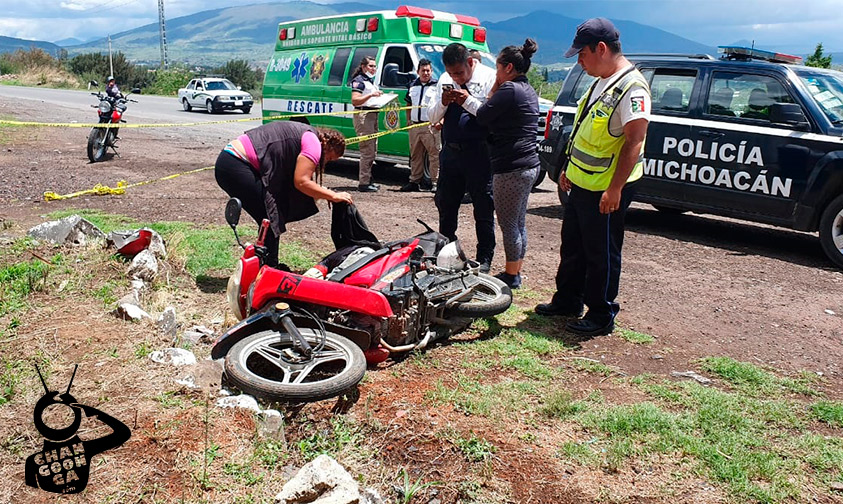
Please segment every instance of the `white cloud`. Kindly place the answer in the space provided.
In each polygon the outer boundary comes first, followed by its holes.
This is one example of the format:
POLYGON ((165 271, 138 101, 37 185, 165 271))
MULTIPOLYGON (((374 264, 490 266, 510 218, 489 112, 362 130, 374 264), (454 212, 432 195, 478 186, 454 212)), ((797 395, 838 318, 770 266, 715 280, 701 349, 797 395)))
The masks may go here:
POLYGON ((65 9, 77 11, 83 11, 87 8, 85 6, 77 3, 71 3, 61 2, 59 6, 65 9))

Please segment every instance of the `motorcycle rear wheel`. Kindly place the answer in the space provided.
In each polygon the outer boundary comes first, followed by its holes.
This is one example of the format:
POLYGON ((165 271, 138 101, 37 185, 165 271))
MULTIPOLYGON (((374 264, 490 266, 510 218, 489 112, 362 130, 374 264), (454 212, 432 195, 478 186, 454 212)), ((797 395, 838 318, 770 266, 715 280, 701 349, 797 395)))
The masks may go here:
POLYGON ((512 303, 512 291, 504 282, 488 274, 477 273, 479 284, 475 289, 470 299, 459 303, 445 310, 445 316, 490 317, 506 311, 512 303))
MULTIPOLYGON (((226 356, 224 368, 228 381, 244 392, 265 400, 300 402, 316 401, 336 396, 360 382, 366 370, 366 361, 362 350, 350 340, 334 333, 326 332, 325 346, 310 362, 303 364, 290 364, 280 359, 281 353, 287 349, 292 349, 292 340, 289 334, 269 330, 259 332, 245 338, 234 345, 226 356)), ((321 339, 321 335, 317 330, 301 328, 300 332, 311 346, 315 347, 321 339)))
POLYGON ((106 152, 106 142, 107 128, 93 128, 89 134, 87 145, 87 154, 91 163, 102 161, 104 159, 106 152))

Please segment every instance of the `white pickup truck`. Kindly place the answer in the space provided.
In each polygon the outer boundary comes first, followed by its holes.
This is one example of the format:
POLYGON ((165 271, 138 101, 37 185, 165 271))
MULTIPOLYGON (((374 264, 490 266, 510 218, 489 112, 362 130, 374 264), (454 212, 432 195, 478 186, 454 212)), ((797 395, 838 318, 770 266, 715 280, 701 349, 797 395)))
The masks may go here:
POLYGON ((190 111, 195 107, 204 109, 211 114, 230 109, 239 109, 248 115, 253 105, 253 97, 248 93, 240 89, 227 79, 205 77, 192 79, 187 86, 178 90, 178 99, 185 111, 190 111))

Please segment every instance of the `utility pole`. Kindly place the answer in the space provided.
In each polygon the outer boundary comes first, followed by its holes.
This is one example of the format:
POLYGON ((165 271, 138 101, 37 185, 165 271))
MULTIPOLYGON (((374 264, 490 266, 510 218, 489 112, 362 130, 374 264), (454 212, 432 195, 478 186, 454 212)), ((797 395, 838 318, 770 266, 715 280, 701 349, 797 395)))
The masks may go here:
POLYGON ((159 20, 160 53, 160 65, 162 69, 168 69, 167 48, 165 23, 164 6, 164 0, 158 0, 159 20))
POLYGON ((110 71, 109 75, 114 76, 113 66, 112 51, 112 43, 111 38, 109 33, 108 37, 109 59, 110 71))

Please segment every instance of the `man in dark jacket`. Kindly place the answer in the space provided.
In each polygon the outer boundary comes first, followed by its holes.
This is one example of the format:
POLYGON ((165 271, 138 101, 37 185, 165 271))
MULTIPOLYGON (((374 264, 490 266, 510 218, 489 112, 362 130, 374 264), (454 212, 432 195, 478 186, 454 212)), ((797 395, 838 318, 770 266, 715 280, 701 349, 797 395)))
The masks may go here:
POLYGON ((453 42, 444 49, 442 58, 447 72, 441 76, 437 85, 436 94, 428 109, 430 121, 436 123, 444 118, 442 133, 443 146, 440 155, 440 177, 435 199, 439 214, 439 232, 452 240, 456 239, 459 208, 467 188, 472 199, 477 240, 476 260, 481 263, 481 271, 488 272, 494 253, 495 246, 494 223, 494 206, 492 192, 492 175, 487 141, 488 130, 477 122, 477 110, 484 102, 495 82, 495 71, 470 57, 466 46, 453 42))

